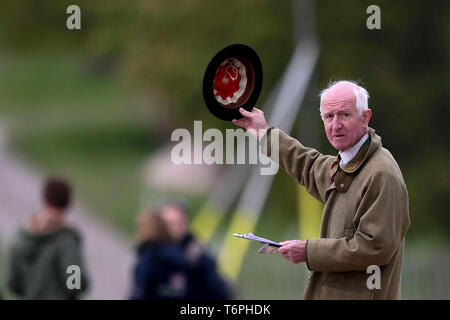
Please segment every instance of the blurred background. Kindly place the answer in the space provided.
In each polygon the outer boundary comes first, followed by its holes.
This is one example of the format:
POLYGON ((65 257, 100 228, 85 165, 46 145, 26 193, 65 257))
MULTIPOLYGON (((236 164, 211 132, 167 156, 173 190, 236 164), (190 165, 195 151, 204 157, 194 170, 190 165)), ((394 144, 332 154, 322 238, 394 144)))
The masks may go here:
MULTIPOLYGON (((132 263, 136 213, 168 197, 187 199, 191 221, 198 229, 209 228, 207 223, 194 223, 211 199, 210 191, 215 189, 232 165, 173 168, 170 160, 171 132, 177 128, 186 128, 192 132, 194 120, 203 120, 203 130, 235 128, 233 124, 215 119, 205 108, 201 91, 203 73, 213 54, 230 43, 246 43, 257 51, 263 64, 264 82, 258 105, 270 111, 270 93, 276 92, 287 69, 301 75, 305 70, 292 68, 289 64, 298 45, 313 42, 317 58, 301 99, 291 134, 306 144, 328 154, 337 154, 326 139, 318 111, 318 94, 331 80, 348 79, 359 81, 370 93, 369 105, 373 111, 371 124, 400 165, 409 193, 412 225, 407 234, 402 285, 404 299, 450 299, 450 200, 449 100, 450 74, 450 3, 446 1, 411 1, 405 2, 363 1, 344 3, 328 0, 318 1, 256 0, 202 1, 198 0, 166 1, 76 1, 21 0, 0 2, 0 239, 0 272, 4 273, 8 239, 20 221, 39 208, 39 178, 47 174, 62 174, 72 181, 76 191, 77 205, 72 216, 85 237, 93 286, 90 299, 126 298, 127 273, 132 263), (68 30, 66 7, 75 3, 81 7, 81 30, 68 30), (381 8, 381 30, 368 30, 366 8, 373 3, 381 8), (111 285, 114 279, 122 284, 111 285)), ((319 234, 317 224, 321 207, 305 196, 294 180, 280 170, 270 183, 267 194, 255 196, 261 204, 253 230, 255 234, 279 241, 319 234), (304 211, 309 209, 319 213, 313 217, 304 211)), ((258 244, 250 244, 231 279, 236 297, 244 299, 299 299, 308 278, 305 265, 294 265, 275 255, 257 255, 258 244)), ((219 257, 224 241, 230 237, 229 225, 238 213, 241 191, 227 201, 223 215, 204 238, 212 255, 219 257)), ((244 190, 242 181, 218 191, 244 190)), ((227 268, 223 259, 218 262, 223 270, 227 268)), ((2 275, 0 290, 5 291, 2 275)))

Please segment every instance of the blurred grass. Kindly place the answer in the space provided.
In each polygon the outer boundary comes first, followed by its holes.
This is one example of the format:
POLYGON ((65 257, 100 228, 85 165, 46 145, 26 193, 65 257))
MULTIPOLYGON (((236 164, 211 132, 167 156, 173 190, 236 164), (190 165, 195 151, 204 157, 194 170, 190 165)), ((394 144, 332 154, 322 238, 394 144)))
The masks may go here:
POLYGON ((1 72, 0 79, 0 112, 8 131, 14 149, 37 164, 44 172, 64 175, 73 181, 77 195, 87 203, 91 208, 109 218, 126 232, 131 233, 134 229, 134 215, 137 209, 141 184, 140 172, 142 161, 156 145, 145 125, 145 120, 132 97, 113 77, 101 76, 89 73, 81 67, 81 56, 74 54, 35 54, 29 55, 2 55, 0 59, 1 72))

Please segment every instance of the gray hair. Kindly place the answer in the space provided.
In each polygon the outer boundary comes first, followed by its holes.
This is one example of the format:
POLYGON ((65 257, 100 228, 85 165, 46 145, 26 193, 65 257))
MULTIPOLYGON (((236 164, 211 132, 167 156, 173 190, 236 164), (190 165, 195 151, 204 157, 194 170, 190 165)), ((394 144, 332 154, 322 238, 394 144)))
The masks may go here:
POLYGON ((356 87, 353 91, 356 101, 356 107, 359 114, 360 115, 362 115, 363 111, 367 110, 368 108, 368 100, 370 96, 369 95, 368 91, 364 88, 358 85, 355 81, 343 80, 339 80, 337 81, 331 82, 328 86, 328 87, 322 90, 319 95, 320 99, 320 105, 319 109, 321 114, 322 112, 322 102, 324 95, 328 92, 330 88, 337 84, 341 82, 349 82, 355 85, 356 87))

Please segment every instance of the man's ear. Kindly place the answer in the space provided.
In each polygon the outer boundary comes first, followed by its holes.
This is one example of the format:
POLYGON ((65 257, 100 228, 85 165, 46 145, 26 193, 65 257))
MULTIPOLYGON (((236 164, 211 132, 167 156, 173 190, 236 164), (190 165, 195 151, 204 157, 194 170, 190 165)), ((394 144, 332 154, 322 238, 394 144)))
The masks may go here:
POLYGON ((363 124, 364 126, 368 126, 368 124, 372 115, 372 112, 370 108, 364 111, 362 117, 363 115, 363 124))

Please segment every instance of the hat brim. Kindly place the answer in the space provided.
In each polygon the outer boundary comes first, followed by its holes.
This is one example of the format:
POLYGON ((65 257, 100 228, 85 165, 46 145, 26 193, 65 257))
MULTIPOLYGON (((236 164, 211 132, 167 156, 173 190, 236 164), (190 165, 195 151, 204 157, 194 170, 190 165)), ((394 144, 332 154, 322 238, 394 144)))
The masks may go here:
POLYGON ((232 44, 219 51, 212 59, 208 65, 204 74, 203 81, 203 95, 205 103, 209 111, 215 116, 220 119, 228 121, 243 118, 239 111, 241 107, 249 111, 254 107, 259 97, 262 88, 263 78, 262 64, 256 52, 248 46, 243 44, 232 44), (215 78, 220 66, 230 59, 240 62, 245 68, 245 86, 239 96, 228 102, 221 103, 215 92, 214 85, 215 78))

